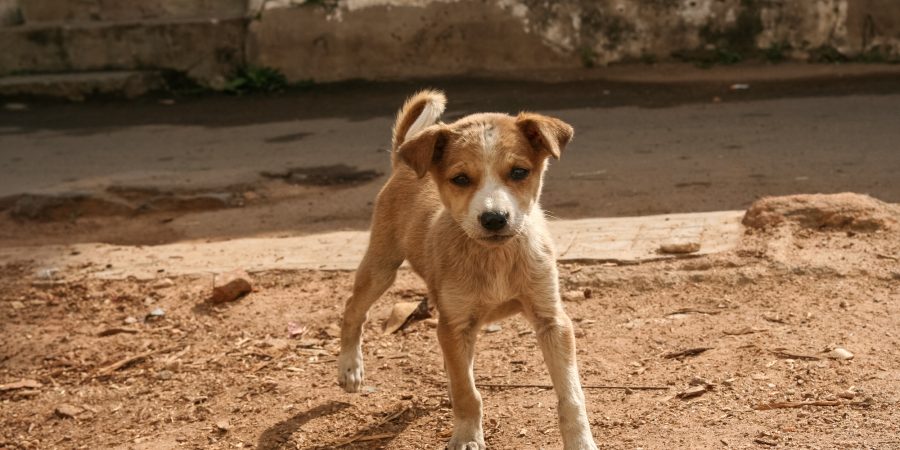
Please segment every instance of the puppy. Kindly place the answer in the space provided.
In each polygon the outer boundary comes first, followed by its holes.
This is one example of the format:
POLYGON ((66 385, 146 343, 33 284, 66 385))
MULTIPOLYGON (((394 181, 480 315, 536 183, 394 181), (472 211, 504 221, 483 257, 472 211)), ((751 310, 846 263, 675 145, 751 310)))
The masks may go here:
POLYGON ((573 328, 560 300, 555 250, 539 201, 547 158, 558 159, 573 136, 573 127, 555 118, 524 112, 515 117, 496 113, 473 114, 450 124, 438 122, 447 101, 440 91, 422 91, 409 98, 399 111, 393 129, 392 174, 375 201, 369 247, 357 271, 352 296, 347 302, 342 323, 339 383, 347 392, 357 392, 364 379, 361 333, 369 308, 395 280, 397 268, 406 260, 427 285, 429 296, 439 312, 437 332, 445 363, 454 418, 454 430, 447 447, 452 450, 479 450, 485 448, 482 424, 482 399, 475 385, 473 369, 475 342, 482 325, 521 312, 534 328, 558 398, 559 422, 565 450, 597 449, 590 431, 577 367, 573 328))

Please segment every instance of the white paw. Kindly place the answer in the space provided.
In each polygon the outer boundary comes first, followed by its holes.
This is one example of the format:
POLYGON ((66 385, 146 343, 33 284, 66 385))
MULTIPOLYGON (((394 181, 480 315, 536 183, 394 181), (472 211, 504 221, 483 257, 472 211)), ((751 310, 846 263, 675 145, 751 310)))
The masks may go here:
POLYGON ((477 427, 456 426, 453 435, 447 445, 447 450, 485 450, 486 448, 484 441, 483 432, 477 427))
POLYGON ((353 352, 342 352, 338 358, 338 384, 347 392, 354 393, 359 391, 363 383, 364 377, 364 365, 362 356, 358 350, 353 352))
POLYGON ((567 439, 564 438, 564 450, 597 450, 598 448, 593 439, 590 433, 582 433, 567 439))
POLYGON ((447 446, 447 450, 485 450, 486 448, 484 444, 473 441, 455 441, 451 439, 447 446))

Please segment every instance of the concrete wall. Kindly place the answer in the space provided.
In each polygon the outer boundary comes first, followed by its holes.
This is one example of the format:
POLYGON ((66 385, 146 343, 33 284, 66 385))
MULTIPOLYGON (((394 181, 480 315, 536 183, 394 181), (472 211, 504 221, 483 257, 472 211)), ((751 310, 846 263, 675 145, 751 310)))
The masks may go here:
POLYGON ((760 58, 806 60, 822 58, 855 58, 864 54, 873 59, 895 59, 900 57, 900 0, 563 0, 550 2, 541 0, 347 0, 292 6, 289 1, 268 2, 260 17, 249 26, 247 53, 250 62, 280 68, 290 79, 326 81, 354 78, 399 78, 416 76, 505 73, 544 69, 564 69, 631 61, 667 60, 674 57, 694 61, 718 62, 744 58, 760 58))
POLYGON ((171 69, 183 71, 212 85, 240 64, 271 66, 284 72, 290 80, 398 79, 414 77, 483 74, 520 74, 543 69, 573 69, 631 61, 657 61, 675 58, 712 63, 748 58, 831 60, 862 57, 867 60, 900 59, 900 0, 317 0, 0 0, 0 74, 18 72, 48 72, 114 69, 171 69))

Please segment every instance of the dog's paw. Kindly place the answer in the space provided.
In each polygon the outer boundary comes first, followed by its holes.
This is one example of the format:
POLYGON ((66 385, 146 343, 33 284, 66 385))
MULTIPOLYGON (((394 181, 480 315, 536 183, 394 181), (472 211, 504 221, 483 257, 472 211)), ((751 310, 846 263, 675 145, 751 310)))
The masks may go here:
POLYGON ((341 353, 338 359, 338 381, 340 386, 347 392, 354 393, 359 391, 362 385, 364 378, 364 366, 362 356, 359 352, 349 352, 347 353, 341 353))
POLYGON ((457 427, 453 435, 447 445, 447 450, 485 450, 486 448, 483 437, 483 433, 479 429, 472 427, 457 427))
POLYGON ((476 441, 460 442, 456 442, 451 439, 447 446, 447 450, 485 450, 486 446, 482 443, 474 442, 476 441))

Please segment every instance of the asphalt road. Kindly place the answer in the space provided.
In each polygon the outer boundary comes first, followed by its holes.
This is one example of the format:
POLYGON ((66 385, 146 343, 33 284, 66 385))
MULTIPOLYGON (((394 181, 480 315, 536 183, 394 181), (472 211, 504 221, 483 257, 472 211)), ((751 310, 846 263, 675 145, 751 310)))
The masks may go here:
MULTIPOLYGON (((900 74, 782 80, 762 79, 736 91, 730 85, 742 79, 733 73, 725 77, 673 83, 593 80, 556 83, 451 80, 399 83, 349 83, 315 87, 274 96, 145 98, 134 102, 95 101, 82 104, 27 102, 27 110, 0 110, 0 198, 24 192, 60 192, 100 190, 109 185, 152 186, 164 189, 210 189, 259 182, 261 172, 344 164, 360 170, 389 171, 388 147, 392 116, 406 95, 423 86, 443 88, 450 99, 446 120, 479 111, 515 112, 526 109, 557 116, 574 125, 577 137, 548 174, 543 204, 553 215, 563 218, 622 216, 741 209, 762 195, 850 191, 870 194, 885 201, 900 202, 900 74)), ((365 228, 373 199, 384 177, 349 189, 323 188, 326 195, 287 208, 271 230, 315 228, 329 217, 340 217, 343 228, 365 228)))

